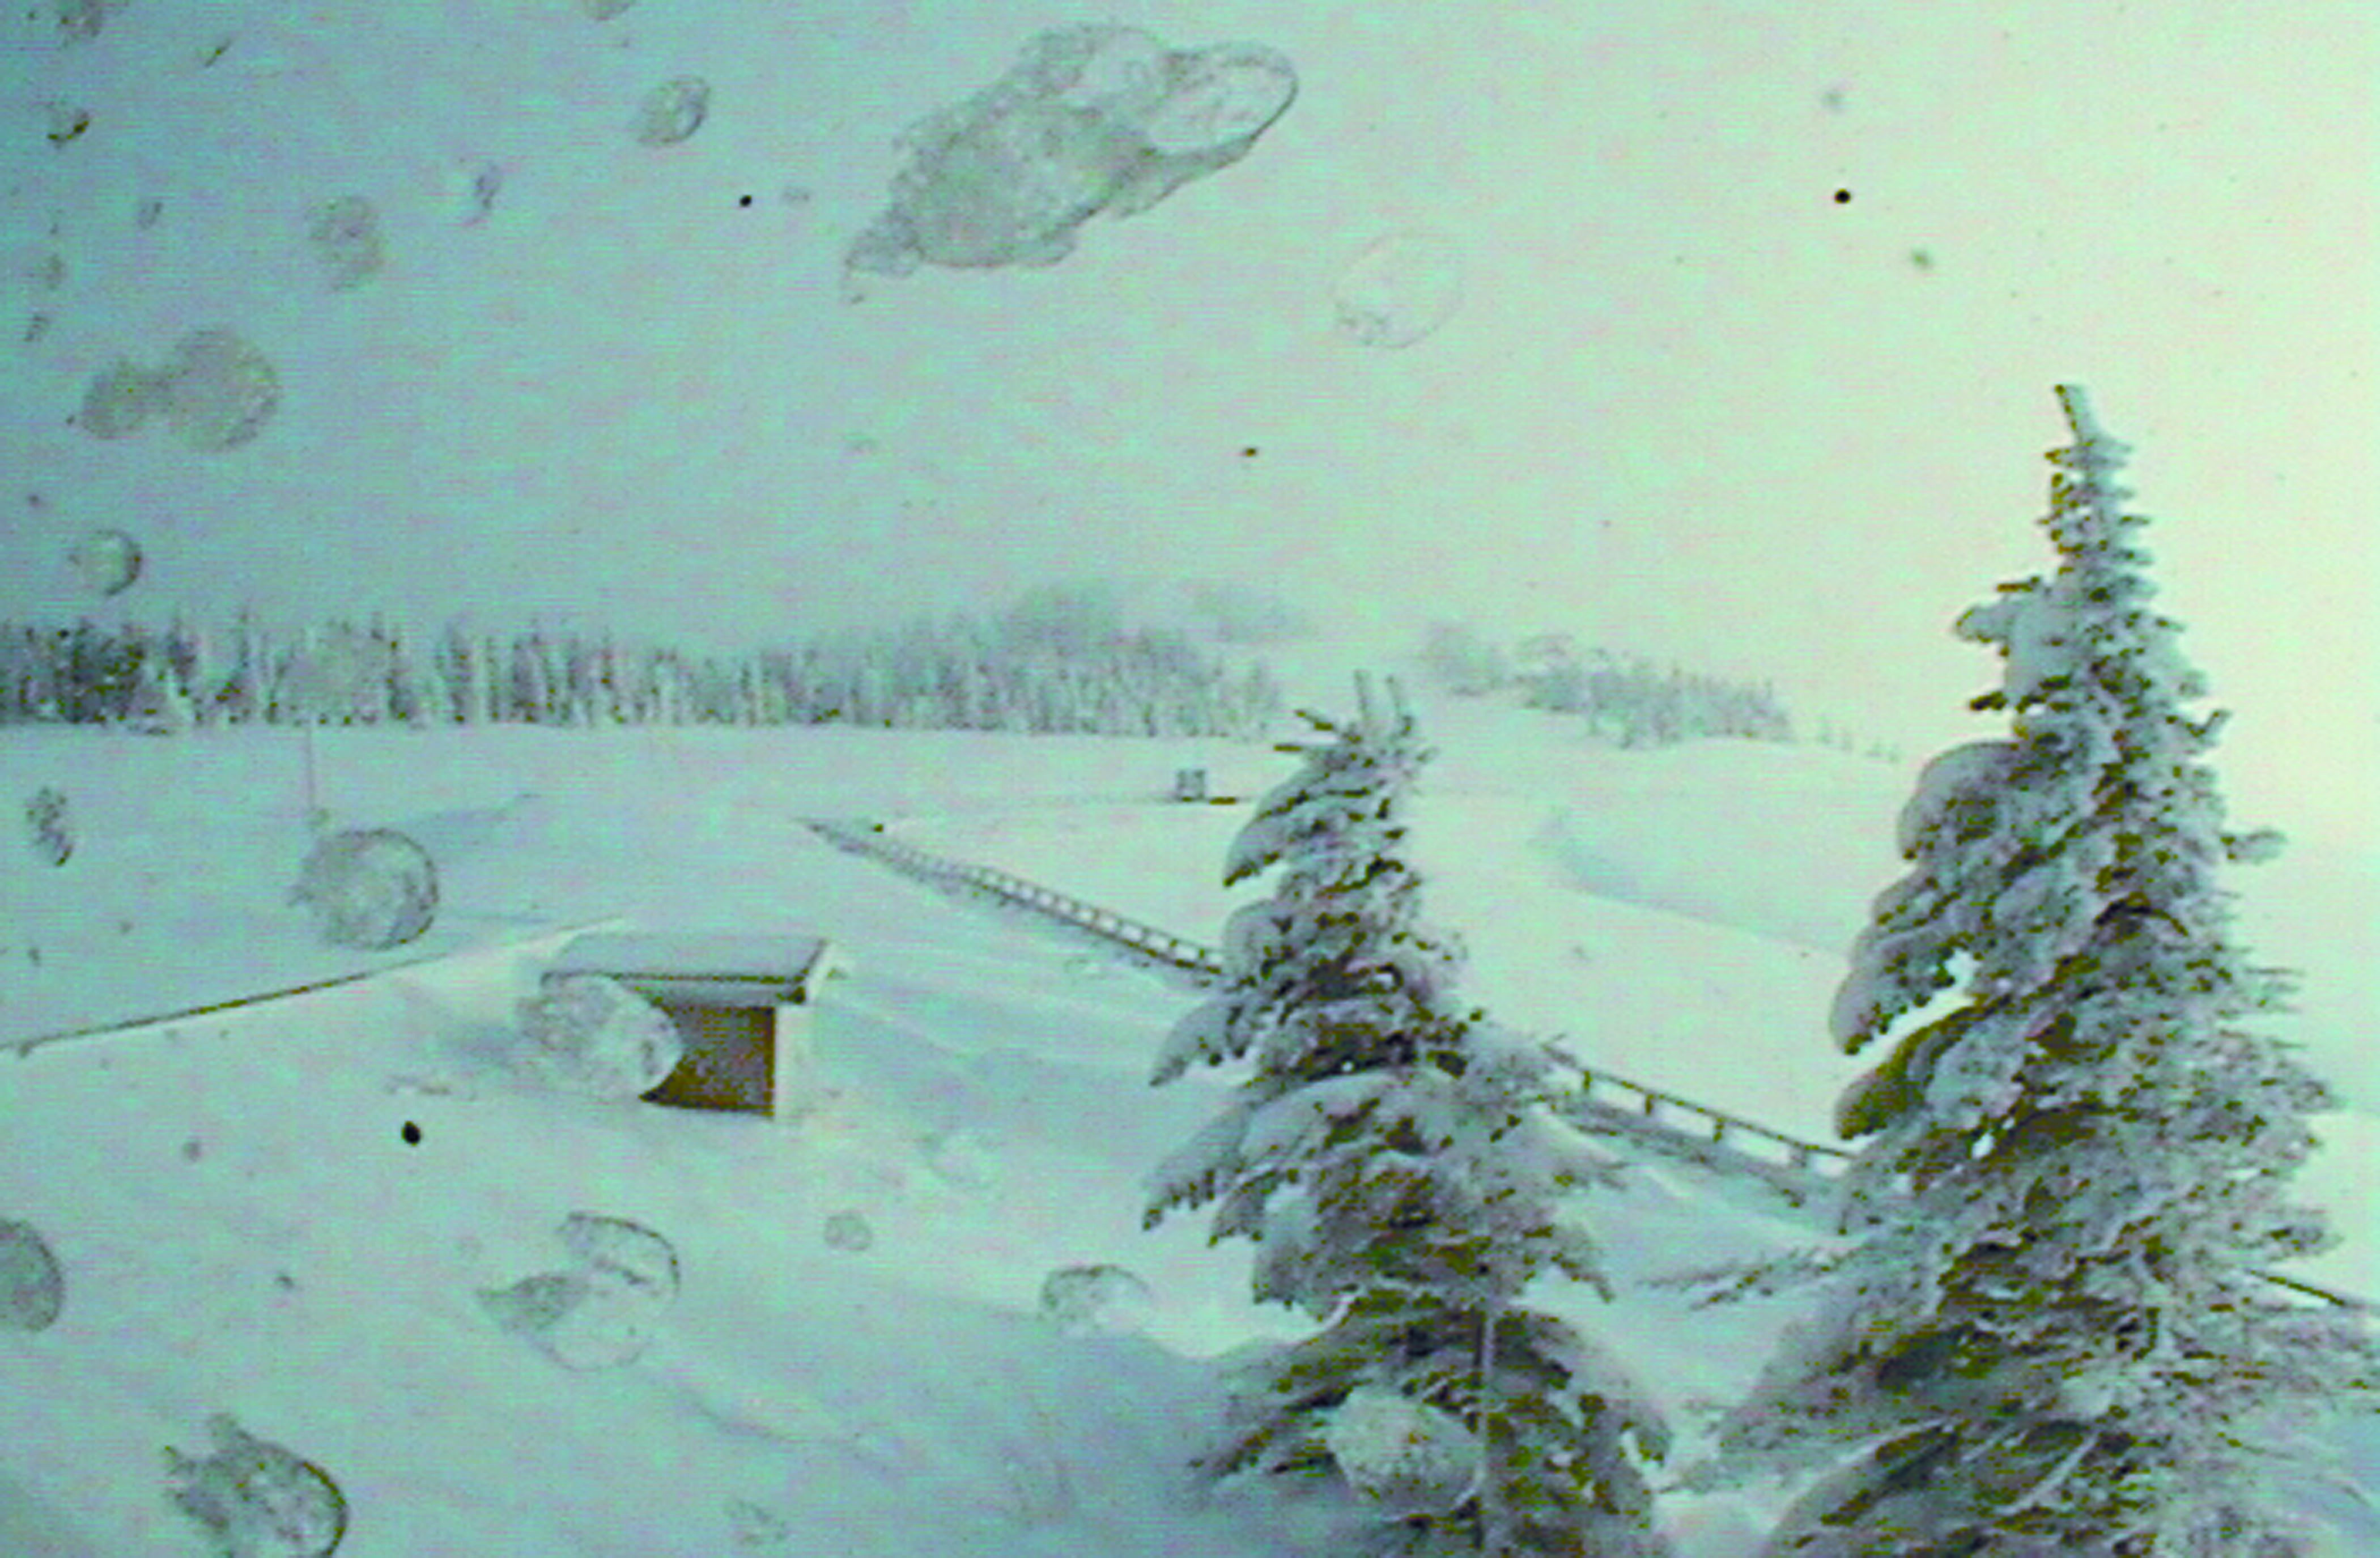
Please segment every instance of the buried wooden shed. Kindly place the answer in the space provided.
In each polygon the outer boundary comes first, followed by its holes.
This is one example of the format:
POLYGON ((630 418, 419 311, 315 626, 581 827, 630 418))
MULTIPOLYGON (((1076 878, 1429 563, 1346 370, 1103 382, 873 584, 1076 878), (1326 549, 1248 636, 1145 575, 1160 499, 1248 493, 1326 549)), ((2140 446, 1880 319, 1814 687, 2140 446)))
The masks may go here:
POLYGON ((684 1040, 684 1055, 667 1078, 643 1095, 648 1101, 685 1107, 741 1111, 791 1118, 815 1103, 816 1086, 811 1004, 820 984, 848 968, 831 944, 819 937, 732 934, 599 933, 579 936, 564 948, 543 977, 594 973, 613 978, 662 1008, 674 1020, 684 1040))

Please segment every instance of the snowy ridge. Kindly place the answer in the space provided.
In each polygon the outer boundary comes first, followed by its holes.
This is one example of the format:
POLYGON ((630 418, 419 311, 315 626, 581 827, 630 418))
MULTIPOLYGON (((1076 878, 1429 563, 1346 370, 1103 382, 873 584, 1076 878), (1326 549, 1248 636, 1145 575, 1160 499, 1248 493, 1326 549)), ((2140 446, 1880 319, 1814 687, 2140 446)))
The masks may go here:
MULTIPOLYGON (((1598 1133, 1620 1135, 1672 1157, 1763 1184, 1798 1207, 1825 1200, 1854 1153, 1840 1146, 1804 1141, 1751 1119, 1595 1068, 1557 1045, 1556 1052, 1576 1092, 1556 1102, 1558 1110, 1578 1126, 1598 1133)), ((1216 976, 1223 966, 1220 952, 1195 941, 995 869, 954 861, 890 839, 874 827, 811 818, 808 826, 835 845, 938 886, 977 890, 1053 920, 1136 956, 1205 979, 1216 976)), ((2374 1301, 2279 1273, 2259 1274, 2276 1285, 2338 1308, 2369 1313, 2380 1309, 2374 1301)))

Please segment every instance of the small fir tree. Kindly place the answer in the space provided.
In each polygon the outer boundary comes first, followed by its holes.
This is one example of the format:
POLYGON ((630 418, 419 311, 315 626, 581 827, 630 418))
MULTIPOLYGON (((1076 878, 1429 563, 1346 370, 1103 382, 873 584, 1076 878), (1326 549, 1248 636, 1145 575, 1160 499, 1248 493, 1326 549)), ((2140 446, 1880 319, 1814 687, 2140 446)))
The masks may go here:
POLYGON ((127 719, 134 728, 147 733, 170 735, 187 732, 197 723, 192 703, 184 687, 182 678, 161 646, 150 646, 140 659, 127 719))
POLYGON ((1813 1558, 2262 1558, 2299 1551, 2259 1498, 2283 1428, 2374 1370, 2373 1344, 2348 1316, 2312 1309, 2257 1273, 2328 1242, 2316 1218, 2287 1199, 2288 1183, 2315 1144, 2307 1121, 2326 1093, 2282 1046, 2244 1025, 2279 1004, 2279 975, 2251 964, 2234 940, 2217 868, 2267 852, 2272 837, 2228 834, 2206 754, 2222 719, 2183 711, 2205 688, 2177 650, 2177 624, 2151 610, 2139 516, 2122 513, 2121 446, 2099 430, 2079 389, 2059 390, 2075 442, 2056 453, 2048 527, 2060 564, 1962 615, 1955 631, 2003 656, 2005 683, 1973 707, 2011 712, 2014 738, 1957 747, 1931 763, 1901 816, 1899 847, 1913 869, 1878 899, 1832 1013, 1834 1036, 1853 1054, 1882 1041, 1886 1058, 1841 1100, 1839 1129, 1864 1141, 1850 1192, 1879 1222, 1841 1262, 1815 1320, 1794 1334, 1721 1436, 1737 1472, 1840 1463, 1791 1510, 1765 1552, 1813 1558))
POLYGON ((1253 1063, 1224 1113, 1157 1173, 1148 1222, 1177 1207, 1215 1203, 1211 1234, 1256 1243, 1255 1296, 1301 1309, 1321 1324, 1311 1338, 1261 1354, 1240 1373, 1227 1433, 1203 1464, 1208 1473, 1338 1473, 1381 1518, 1388 1551, 1616 1555, 1658 1554, 1640 1460, 1666 1447, 1658 1416, 1609 1359, 1562 1321, 1524 1301, 1533 1280, 1558 1272, 1607 1292, 1592 1238, 1561 1216, 1566 1191, 1611 1178, 1612 1166, 1548 1111, 1550 1062, 1546 1048, 1500 1031, 1453 998, 1459 948, 1420 924, 1419 878, 1404 854, 1402 809, 1427 754, 1401 701, 1383 710, 1358 682, 1359 720, 1348 725, 1305 714, 1317 731, 1298 773, 1267 796, 1227 855, 1226 884, 1278 870, 1271 897, 1236 911, 1226 926, 1224 984, 1172 1030, 1153 1080, 1167 1082, 1195 1064, 1253 1063))

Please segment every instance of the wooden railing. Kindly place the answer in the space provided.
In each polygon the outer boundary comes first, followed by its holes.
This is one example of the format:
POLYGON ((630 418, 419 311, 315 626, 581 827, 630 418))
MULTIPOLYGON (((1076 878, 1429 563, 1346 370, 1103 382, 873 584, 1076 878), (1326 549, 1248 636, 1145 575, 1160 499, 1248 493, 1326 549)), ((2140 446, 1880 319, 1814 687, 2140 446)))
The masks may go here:
MULTIPOLYGON (((1627 1138, 1668 1156, 1763 1182, 1798 1206, 1827 1196, 1856 1154, 1841 1146, 1808 1141, 1733 1114, 1586 1064, 1558 1041, 1552 1045, 1570 1087, 1551 1104, 1557 1113, 1586 1131, 1627 1138)), ((1000 871, 951 861, 889 838, 875 825, 811 820, 808 827, 839 847, 869 856, 917 878, 956 889, 978 891, 1054 919, 1142 958, 1210 980, 1222 976, 1223 960, 1216 949, 1000 871)), ((2281 1287, 2343 1308, 2370 1312, 2380 1309, 2370 1301, 2275 1272, 2258 1274, 2281 1287)))
POLYGON ((1745 1117, 1585 1064, 1558 1039, 1551 1046, 1569 1074, 1570 1090, 1555 1103, 1556 1111, 1584 1129, 1630 1137, 1675 1157, 1761 1179, 1799 1206, 1828 1192, 1855 1154, 1841 1147, 1804 1141, 1745 1117))
POLYGON ((1151 961, 1208 979, 1221 976, 1220 955, 1202 944, 999 870, 951 861, 917 849, 865 826, 813 820, 808 826, 839 847, 868 855, 914 876, 946 888, 973 890, 1066 924, 1151 961))
MULTIPOLYGON (((1762 1124, 1586 1064, 1556 1045, 1570 1083, 1556 1107, 1577 1125, 1597 1133, 1624 1135, 1672 1155, 1758 1178, 1799 1204, 1823 1193, 1852 1155, 1840 1147, 1803 1141, 1762 1124)), ((808 826, 836 846, 871 857, 917 878, 947 888, 975 890, 1051 918, 1149 960, 1208 979, 1221 977, 1221 955, 1209 947, 999 870, 951 861, 892 838, 871 825, 813 820, 808 826)))

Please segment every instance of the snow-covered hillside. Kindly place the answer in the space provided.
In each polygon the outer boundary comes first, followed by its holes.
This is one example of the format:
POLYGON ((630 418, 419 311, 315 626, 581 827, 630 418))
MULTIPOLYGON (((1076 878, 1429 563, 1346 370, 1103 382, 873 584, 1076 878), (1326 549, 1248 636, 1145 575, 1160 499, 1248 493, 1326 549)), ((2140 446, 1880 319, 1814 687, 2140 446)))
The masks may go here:
MULTIPOLYGON (((1824 1031, 1827 1007, 1871 897, 1898 876, 1893 823, 1925 753, 1904 769, 1823 750, 1723 741, 1628 753, 1581 738, 1575 723, 1492 703, 1436 700, 1426 726, 1442 749, 1415 810, 1415 854, 1432 871, 1432 910, 1470 944, 1472 990, 1506 1020, 1560 1033, 1609 1069, 1813 1140, 1829 1140, 1834 1097, 1864 1065, 1836 1054, 1824 1031)), ((2303 973, 2285 1037, 2302 1045, 2345 1105, 2321 1122, 2330 1151, 2313 1174, 2350 1247, 2307 1265, 2306 1273, 2362 1293, 2380 1293, 2380 1200, 2362 1167, 2380 1153, 2380 1073, 2365 1037, 2380 1009, 2380 971, 2370 952, 2380 917, 2380 864, 2313 845, 2233 874, 2245 937, 2256 953, 2303 973)), ((1221 854, 1239 811, 1096 801, 1067 806, 956 806, 898 824, 902 838, 941 853, 1002 867, 1157 924, 1212 939, 1233 896, 1220 886, 1221 854)), ((1252 797, 1283 772, 1281 758, 1240 748, 1218 761, 1218 789, 1252 797)))
MULTIPOLYGON (((1204 762, 1229 787, 1269 784, 1285 761, 1257 747, 930 733, 496 731, 318 732, 315 794, 337 824, 403 827, 438 858, 445 903, 429 938, 385 955, 320 948, 284 896, 307 846, 303 739, 293 731, 204 731, 171 741, 79 731, 11 731, 0 747, 0 793, 66 790, 77 849, 64 867, 0 851, 0 1039, 20 1039, 438 952, 453 955, 291 1000, 37 1048, 0 1069, 0 1215, 41 1228, 67 1273, 66 1310, 46 1331, 0 1334, 0 1530, 11 1553, 184 1553, 203 1548, 167 1497, 161 1446, 200 1455, 214 1413, 330 1470, 352 1506, 347 1554, 960 1552, 997 1555, 1321 1552, 1341 1510, 1193 1497, 1181 1456, 1220 1396, 1205 1360, 1292 1322, 1245 1303, 1244 1252, 1208 1250, 1191 1220, 1142 1233, 1140 1177, 1215 1106, 1211 1081, 1145 1087, 1151 1051, 1189 990, 1023 918, 950 900, 820 841, 802 817, 853 815, 1209 939, 1226 899, 1212 884, 1237 808, 1165 803, 1172 768, 1204 762), (558 926, 610 916, 650 928, 795 928, 832 936, 856 965, 824 997, 819 1031, 832 1101, 795 1127, 540 1093, 502 1064, 506 1033, 558 926), (683 1286, 633 1362, 574 1372, 496 1324, 480 1298, 567 1262, 556 1232, 573 1213, 635 1221, 674 1245, 683 1286), (1042 1282, 1062 1266, 1124 1265, 1148 1286, 1088 1328, 1041 1314, 1042 1282)), ((1815 1021, 1864 897, 1892 865, 1881 850, 1900 777, 1834 755, 1725 743, 1639 755, 1576 745, 1560 720, 1453 705, 1429 712, 1445 754, 1415 825, 1438 915, 1471 941, 1477 997, 1624 1072, 1813 1135, 1841 1067, 1815 1021)), ((1742 1388, 1789 1306, 1701 1311, 1641 1278, 1807 1238, 1808 1227, 1754 1190, 1651 1163, 1603 1215, 1628 1285, 1618 1305, 1577 1308, 1682 1418, 1742 1388)), ((1686 1558, 1735 1558, 1764 1516, 1757 1494, 1670 1500, 1686 1558)), ((2364 950, 2342 911, 2328 936, 2269 948, 2319 974, 2364 950)), ((2374 1283, 2367 1203, 2352 1247, 2320 1275, 2374 1283)), ((2325 1057, 2346 1050, 2309 986, 2304 1036, 2325 1057)), ((2338 1077, 2360 1103, 2378 1093, 2369 1074, 2338 1077)))

